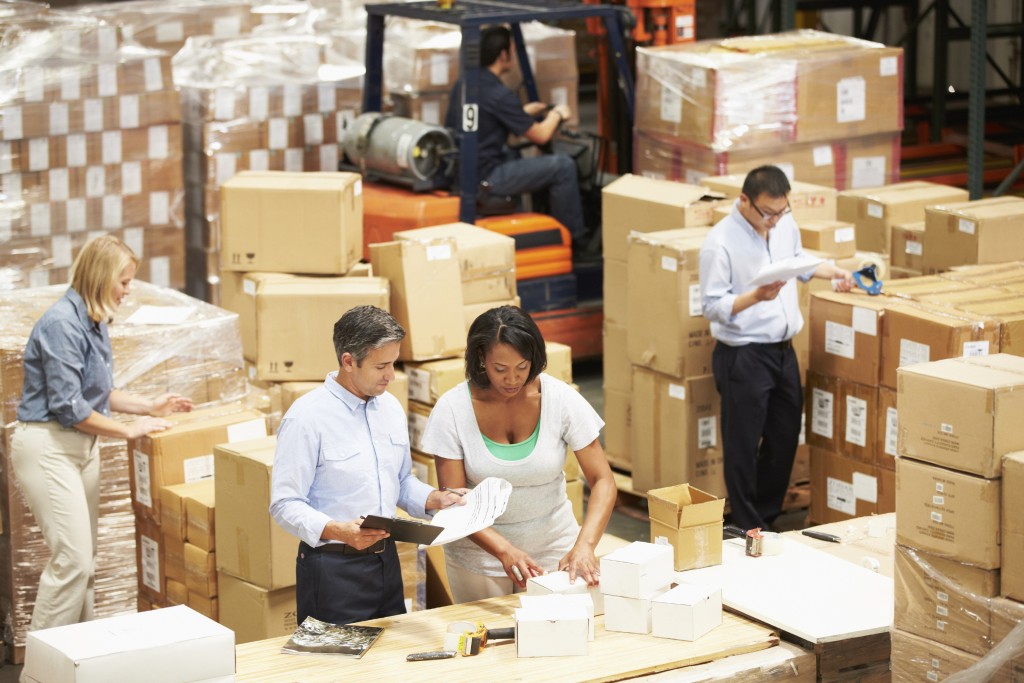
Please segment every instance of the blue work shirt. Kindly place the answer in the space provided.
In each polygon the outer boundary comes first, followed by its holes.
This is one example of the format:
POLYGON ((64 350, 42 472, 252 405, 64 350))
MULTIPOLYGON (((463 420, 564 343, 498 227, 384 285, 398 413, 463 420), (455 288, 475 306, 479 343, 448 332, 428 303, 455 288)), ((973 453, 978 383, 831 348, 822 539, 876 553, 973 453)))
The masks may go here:
POLYGON ((85 302, 74 289, 68 288, 63 297, 47 310, 34 326, 24 351, 24 376, 22 400, 18 408, 17 417, 20 422, 57 422, 66 428, 79 424, 95 411, 110 416, 110 394, 113 388, 113 354, 106 324, 93 321, 88 316, 85 302))
MULTIPOLYGON (((736 297, 754 288, 750 283, 764 266, 803 254, 799 230, 791 214, 784 215, 769 232, 769 240, 765 240, 738 210, 738 199, 730 215, 720 221, 709 233, 700 253, 700 279, 703 316, 709 320, 712 337, 730 346, 740 346, 752 343, 772 343, 792 339, 803 327, 803 319, 799 308, 797 285, 793 279, 788 281, 775 299, 758 303, 734 315, 732 311, 736 297)), ((814 275, 812 268, 801 280, 806 282, 814 275)))
MULTIPOLYGON (((497 76, 488 69, 481 68, 479 72, 477 146, 477 173, 479 181, 486 180, 495 168, 509 158, 506 147, 509 135, 521 136, 535 123, 534 119, 523 110, 523 104, 512 90, 505 86, 497 76)), ((445 122, 446 127, 462 131, 462 82, 461 78, 451 90, 445 122)))
POLYGON ((296 400, 286 413, 278 430, 272 480, 270 514, 282 528, 314 548, 325 543, 320 539, 329 520, 346 523, 371 514, 392 517, 397 506, 416 517, 425 518, 425 501, 434 488, 412 476, 407 418, 397 399, 388 393, 363 401, 336 382, 337 372, 331 372, 321 386, 296 400))

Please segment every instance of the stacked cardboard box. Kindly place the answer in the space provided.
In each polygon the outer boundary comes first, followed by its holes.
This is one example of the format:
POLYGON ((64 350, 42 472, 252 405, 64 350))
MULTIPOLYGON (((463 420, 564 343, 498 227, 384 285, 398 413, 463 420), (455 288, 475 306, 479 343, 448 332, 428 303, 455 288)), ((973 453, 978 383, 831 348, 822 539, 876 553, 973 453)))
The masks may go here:
MULTIPOLYGON (((1021 599, 1020 515, 1010 493, 1021 485, 1021 450, 1024 446, 1018 426, 1024 417, 1024 404, 1019 393, 1024 384, 1024 358, 999 353, 993 356, 949 359, 899 369, 899 439, 895 589, 894 672, 904 681, 919 670, 946 674, 964 669, 987 655, 1024 616, 1021 599), (931 655, 931 662, 922 667, 919 663, 924 655, 931 655)), ((1020 662, 1005 664, 1007 680, 1022 667, 1020 662)))
MULTIPOLYGON (((893 254, 894 265, 906 266, 902 260, 897 260, 892 237, 894 226, 924 221, 926 207, 944 203, 966 201, 968 195, 965 190, 923 181, 913 181, 892 184, 865 190, 847 189, 839 194, 837 208, 837 219, 855 224, 857 247, 862 250, 889 254, 893 254)), ((920 257, 919 249, 904 242, 902 252, 907 255, 920 257)))
POLYGON ((899 132, 902 127, 902 50, 875 43, 808 30, 763 36, 721 39, 663 47, 638 49, 635 169, 643 175, 694 182, 707 175, 741 174, 765 163, 778 164, 794 179, 842 189, 883 185, 899 178, 899 132))
POLYGON ((185 604, 217 621, 218 615, 214 547, 211 536, 213 507, 212 482, 207 481, 213 476, 213 449, 218 444, 266 436, 266 419, 261 413, 233 404, 173 416, 174 427, 128 442, 131 497, 136 519, 139 595, 149 605, 185 604))
MULTIPOLYGON (((218 406, 241 400, 246 394, 236 315, 172 291, 137 281, 109 327, 114 351, 115 385, 150 397, 169 391, 187 395, 198 406, 218 406), (145 306, 180 307, 191 312, 183 322, 172 325, 128 324, 127 319, 145 306)), ((126 440, 101 439, 101 482, 96 593, 96 609, 99 617, 137 609, 136 549, 126 440)), ((10 655, 20 662, 40 574, 50 555, 5 460, 0 481, 0 501, 6 526, 0 538, 0 607, 10 628, 10 655)), ((64 285, 8 293, 0 296, 0 306, 5 322, 0 349, 0 400, 4 428, 0 454, 6 460, 22 387, 22 356, 32 324, 65 293, 64 285)))
POLYGON ((960 264, 991 264, 1024 258, 1024 231, 1021 227, 1024 216, 1024 199, 1017 197, 998 197, 973 201, 951 202, 926 209, 924 240, 923 269, 925 274, 940 273, 960 264))
POLYGON ((3 19, 5 35, 3 76, 8 84, 1 96, 0 175, 4 197, 0 204, 0 285, 7 289, 66 283, 75 253, 97 232, 113 232, 126 241, 142 259, 137 277, 162 286, 183 287, 184 281, 182 162, 179 98, 172 81, 169 53, 123 45, 120 29, 87 17, 41 12, 29 19, 3 19))
POLYGON ((630 471, 632 467, 631 424, 631 405, 633 374, 627 350, 627 336, 629 309, 628 255, 630 234, 682 228, 710 226, 713 207, 723 196, 701 187, 625 174, 602 190, 602 235, 604 266, 604 312, 603 367, 605 410, 605 449, 611 463, 618 468, 630 471))
POLYGON ((628 285, 627 355, 632 366, 631 441, 633 488, 639 491, 688 483, 721 498, 725 496, 720 437, 720 401, 711 372, 711 357, 714 344, 708 321, 702 315, 699 275, 699 253, 706 237, 705 229, 682 229, 630 234, 627 270, 628 285))
MULTIPOLYGON (((221 238, 221 185, 240 171, 337 171, 340 145, 347 124, 360 107, 364 66, 336 55, 329 36, 277 35, 223 40, 208 37, 192 38, 175 58, 175 82, 182 88, 186 201, 186 241, 190 286, 196 295, 218 301, 221 268, 230 269, 230 259, 236 255, 221 238)), ((301 223, 301 214, 277 216, 285 233, 301 223)), ((345 272, 362 252, 359 242, 352 258, 335 271, 314 270, 305 272, 345 272)))
POLYGON ((462 299, 466 333, 477 316, 492 308, 504 305, 518 305, 515 265, 515 239, 465 223, 454 223, 432 227, 394 232, 394 240, 429 243, 433 240, 450 238, 455 240, 462 290, 462 299))

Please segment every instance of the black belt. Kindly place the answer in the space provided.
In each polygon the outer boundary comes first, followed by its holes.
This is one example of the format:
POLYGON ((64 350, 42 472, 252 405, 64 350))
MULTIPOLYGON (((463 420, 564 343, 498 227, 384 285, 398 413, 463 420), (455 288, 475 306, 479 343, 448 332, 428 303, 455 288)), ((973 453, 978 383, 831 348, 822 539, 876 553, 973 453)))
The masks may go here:
POLYGON ((770 349, 773 349, 781 351, 785 351, 791 349, 793 345, 791 340, 783 340, 783 341, 763 343, 754 343, 754 345, 770 349))
POLYGON ((366 548, 362 549, 358 549, 346 544, 338 543, 328 543, 314 548, 303 542, 301 551, 311 553, 328 552, 339 553, 347 555, 380 554, 384 552, 387 547, 388 539, 383 539, 366 548))

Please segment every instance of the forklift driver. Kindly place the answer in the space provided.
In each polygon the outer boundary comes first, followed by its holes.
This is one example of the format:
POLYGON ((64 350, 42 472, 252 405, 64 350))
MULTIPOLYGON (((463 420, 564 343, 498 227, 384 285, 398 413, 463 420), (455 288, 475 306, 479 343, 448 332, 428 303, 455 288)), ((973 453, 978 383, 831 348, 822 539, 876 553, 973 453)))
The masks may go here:
MULTIPOLYGON (((545 103, 535 102, 522 105, 515 94, 499 78, 511 70, 514 62, 510 29, 503 26, 492 26, 483 30, 481 36, 479 88, 479 111, 477 168, 478 176, 492 196, 517 196, 521 194, 548 190, 550 214, 568 230, 572 236, 574 257, 582 255, 591 241, 584 226, 577 176, 577 163, 566 154, 547 154, 529 158, 519 158, 506 144, 510 134, 524 138, 536 145, 543 145, 551 141, 561 123, 571 116, 571 111, 564 103, 551 108, 542 119, 537 119, 546 109, 545 103)), ((450 129, 461 130, 462 110, 461 80, 455 84, 451 93, 445 124, 450 129)))

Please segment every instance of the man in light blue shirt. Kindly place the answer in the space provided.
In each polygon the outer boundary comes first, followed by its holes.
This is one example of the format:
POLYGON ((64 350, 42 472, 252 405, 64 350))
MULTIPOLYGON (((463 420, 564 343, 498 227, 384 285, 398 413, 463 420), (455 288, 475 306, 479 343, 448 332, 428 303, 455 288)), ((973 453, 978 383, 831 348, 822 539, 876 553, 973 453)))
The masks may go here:
MULTIPOLYGON (((713 354, 712 368, 721 402, 724 472, 733 523, 744 529, 770 529, 782 507, 799 438, 803 400, 798 364, 791 340, 804 326, 798 303, 797 283, 792 279, 756 286, 751 283, 764 267, 802 255, 800 235, 788 203, 790 184, 784 173, 776 166, 762 166, 749 173, 731 214, 714 226, 700 252, 700 275, 703 315, 709 320, 712 334, 717 341, 713 354)), ((848 291, 852 284, 851 273, 825 261, 799 277, 803 282, 815 277, 832 280, 837 290, 848 291)))
POLYGON ((369 514, 393 517, 397 505, 415 517, 462 502, 460 492, 440 492, 412 476, 407 419, 397 399, 385 391, 394 377, 394 366, 405 331, 389 313, 372 306, 359 306, 345 313, 335 324, 333 338, 340 369, 329 374, 322 386, 299 398, 286 413, 279 428, 272 483, 271 515, 282 528, 300 539, 296 569, 297 616, 300 624, 308 615, 336 625, 405 613, 401 570, 395 545, 386 531, 361 527, 361 517, 369 514))

